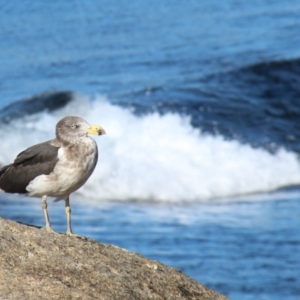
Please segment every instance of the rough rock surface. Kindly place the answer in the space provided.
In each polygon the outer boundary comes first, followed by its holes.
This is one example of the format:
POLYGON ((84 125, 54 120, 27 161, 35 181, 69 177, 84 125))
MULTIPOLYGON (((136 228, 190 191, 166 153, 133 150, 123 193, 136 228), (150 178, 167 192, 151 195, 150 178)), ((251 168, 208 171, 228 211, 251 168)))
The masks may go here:
POLYGON ((102 299, 115 300, 120 299, 124 300, 160 299, 185 299, 226 300, 226 297, 205 287, 177 270, 172 268, 117 247, 98 243, 93 240, 66 236, 62 234, 48 233, 43 229, 18 223, 0 218, 0 299, 32 299, 102 299))

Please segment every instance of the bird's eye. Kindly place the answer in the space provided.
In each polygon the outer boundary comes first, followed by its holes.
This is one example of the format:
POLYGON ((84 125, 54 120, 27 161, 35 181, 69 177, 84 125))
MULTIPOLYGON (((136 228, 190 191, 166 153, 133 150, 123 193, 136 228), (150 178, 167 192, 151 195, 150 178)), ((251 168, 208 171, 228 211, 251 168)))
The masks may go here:
POLYGON ((77 124, 72 124, 71 127, 73 129, 75 129, 79 127, 77 124))

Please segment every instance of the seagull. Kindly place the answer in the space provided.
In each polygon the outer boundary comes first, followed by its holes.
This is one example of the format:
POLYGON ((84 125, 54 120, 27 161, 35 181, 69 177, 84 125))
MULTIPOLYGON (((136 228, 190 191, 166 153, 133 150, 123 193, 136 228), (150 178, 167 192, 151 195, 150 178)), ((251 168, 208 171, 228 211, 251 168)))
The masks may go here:
POLYGON ((0 169, 0 189, 7 193, 13 193, 24 194, 33 197, 41 197, 41 203, 46 225, 45 227, 48 232, 54 232, 51 226, 47 209, 47 197, 55 197, 56 201, 61 200, 65 200, 65 209, 67 221, 67 230, 66 234, 72 236, 79 236, 72 232, 71 221, 71 210, 69 198, 70 194, 74 192, 84 185, 93 172, 97 163, 98 157, 98 151, 96 142, 87 134, 102 135, 106 133, 104 129, 97 125, 90 125, 82 118, 75 116, 67 116, 60 120, 56 126, 56 138, 30 147, 18 154, 13 163, 7 165, 0 169))

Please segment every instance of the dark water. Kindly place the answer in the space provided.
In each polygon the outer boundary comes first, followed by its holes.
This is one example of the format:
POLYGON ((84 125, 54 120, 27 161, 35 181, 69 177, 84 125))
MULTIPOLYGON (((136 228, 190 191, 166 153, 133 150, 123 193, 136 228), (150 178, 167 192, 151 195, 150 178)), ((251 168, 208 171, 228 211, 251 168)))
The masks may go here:
MULTIPOLYGON (((232 299, 300 299, 300 275, 299 192, 297 188, 283 193, 267 193, 284 185, 297 185, 300 181, 300 172, 297 159, 299 151, 300 87, 300 1, 191 1, 187 2, 171 1, 85 1, 44 3, 37 1, 0 1, 0 116, 1 142, 0 165, 7 164, 22 150, 32 144, 52 137, 54 124, 64 114, 80 114, 94 120, 101 119, 111 136, 98 142, 105 162, 100 165, 89 185, 81 194, 85 202, 92 195, 98 195, 88 206, 74 205, 74 225, 78 232, 101 241, 118 245, 179 268, 194 278, 227 295, 232 299), (268 192, 252 198, 234 198, 233 195, 260 192, 268 192), (121 132, 125 127, 135 139, 113 132, 121 132), (74 101, 74 91, 82 94, 81 102, 74 101), (115 182, 102 180, 102 174, 109 175, 115 182), (148 136, 154 141, 148 144, 140 137, 148 136), (128 200, 145 198, 148 202, 128 200), (109 203, 108 199, 125 201, 109 203), (200 131, 199 137, 193 133, 195 129, 200 131), (169 139, 180 147, 175 149, 169 139), (176 119, 163 118, 171 114, 176 119), (226 197, 226 201, 211 201, 226 197), (198 163, 200 157, 205 163, 198 163), (173 159, 168 165, 167 158, 173 159)), ((43 225, 42 215, 34 199, 29 208, 14 197, 1 195, 0 216, 38 225, 43 225)), ((57 230, 64 231, 62 202, 53 206, 52 219, 57 230)))

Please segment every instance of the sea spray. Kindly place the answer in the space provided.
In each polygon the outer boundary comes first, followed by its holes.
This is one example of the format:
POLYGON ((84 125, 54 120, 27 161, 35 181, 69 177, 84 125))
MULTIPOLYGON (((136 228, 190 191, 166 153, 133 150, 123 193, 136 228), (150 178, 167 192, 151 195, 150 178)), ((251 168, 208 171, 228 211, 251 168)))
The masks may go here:
POLYGON ((19 152, 32 145, 52 138, 57 121, 67 115, 79 115, 91 123, 97 123, 104 127, 107 132, 106 137, 99 139, 95 138, 99 148, 99 162, 93 174, 86 184, 79 192, 83 196, 91 201, 106 200, 134 200, 178 202, 187 201, 206 201, 210 199, 272 190, 285 185, 296 184, 300 182, 300 167, 295 153, 280 148, 274 155, 260 148, 253 149, 250 145, 242 144, 235 140, 226 140, 221 136, 202 133, 200 129, 192 127, 189 117, 174 113, 162 115, 155 113, 139 116, 135 115, 131 110, 109 103, 102 95, 91 98, 77 95, 73 101, 69 103, 63 108, 50 113, 46 112, 41 112, 15 120, 8 124, 2 124, 0 136, 2 142, 0 160, 1 165, 11 162, 19 152))

